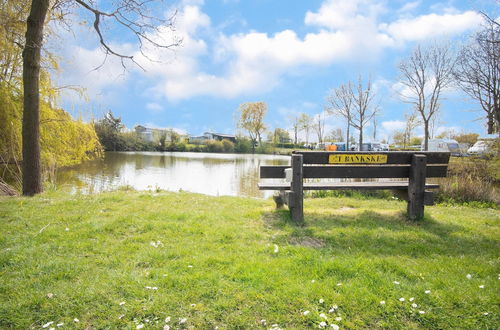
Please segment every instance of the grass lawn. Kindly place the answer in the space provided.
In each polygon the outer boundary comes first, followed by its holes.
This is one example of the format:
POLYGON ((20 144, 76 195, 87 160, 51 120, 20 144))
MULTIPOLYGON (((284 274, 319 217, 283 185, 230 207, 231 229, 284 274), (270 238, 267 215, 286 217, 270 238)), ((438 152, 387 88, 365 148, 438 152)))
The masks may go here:
POLYGON ((307 199, 305 203, 305 228, 298 228, 289 223, 288 211, 275 211, 272 200, 226 197, 218 198, 186 193, 118 192, 83 196, 49 192, 33 198, 0 198, 0 328, 55 328, 63 322, 62 328, 98 329, 107 328, 162 328, 166 323, 172 328, 230 329, 269 328, 276 324, 282 328, 299 329, 320 326, 321 321, 344 328, 450 328, 476 329, 498 328, 500 324, 500 214, 498 209, 440 206, 426 207, 426 220, 416 224, 407 222, 402 215, 406 203, 392 200, 339 198, 307 199))

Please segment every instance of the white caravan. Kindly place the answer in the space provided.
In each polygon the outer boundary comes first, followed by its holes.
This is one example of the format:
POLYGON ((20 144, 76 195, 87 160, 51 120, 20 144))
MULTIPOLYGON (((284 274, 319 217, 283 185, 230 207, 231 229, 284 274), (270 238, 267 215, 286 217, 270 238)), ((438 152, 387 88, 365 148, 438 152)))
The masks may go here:
MULTIPOLYGON (((454 156, 460 156, 461 154, 459 143, 456 140, 452 139, 432 139, 428 141, 428 151, 443 152, 449 152, 454 156)), ((423 142, 420 149, 424 150, 424 143, 423 142)))

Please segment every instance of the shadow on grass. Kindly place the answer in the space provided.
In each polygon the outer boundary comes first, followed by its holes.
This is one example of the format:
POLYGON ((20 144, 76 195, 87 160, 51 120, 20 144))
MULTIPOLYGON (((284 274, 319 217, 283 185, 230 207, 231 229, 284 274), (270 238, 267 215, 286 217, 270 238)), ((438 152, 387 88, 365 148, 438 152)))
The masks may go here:
POLYGON ((416 222, 409 221, 403 212, 393 215, 389 215, 367 210, 360 213, 348 214, 324 214, 305 212, 305 226, 301 227, 295 225, 291 219, 287 209, 283 209, 272 212, 263 213, 263 218, 267 226, 282 231, 276 236, 282 243, 332 251, 336 254, 355 254, 359 253, 376 255, 420 257, 440 255, 445 256, 471 256, 490 254, 494 255, 499 243, 476 232, 471 232, 461 226, 452 224, 445 224, 437 221, 427 214, 423 220, 416 222))

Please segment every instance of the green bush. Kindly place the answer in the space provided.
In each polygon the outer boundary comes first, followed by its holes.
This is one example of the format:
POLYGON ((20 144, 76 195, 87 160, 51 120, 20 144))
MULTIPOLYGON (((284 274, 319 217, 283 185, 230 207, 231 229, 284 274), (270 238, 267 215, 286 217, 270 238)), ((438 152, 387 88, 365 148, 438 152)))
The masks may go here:
POLYGON ((236 140, 235 148, 235 152, 240 153, 250 153, 252 150, 252 143, 250 139, 242 137, 238 137, 236 140))
POLYGON ((236 145, 232 142, 226 139, 223 139, 222 142, 223 147, 223 151, 227 153, 231 153, 234 152, 235 146, 236 145))
POLYGON ((222 152, 224 151, 224 147, 222 142, 220 141, 210 140, 208 141, 207 141, 206 145, 208 152, 222 152))

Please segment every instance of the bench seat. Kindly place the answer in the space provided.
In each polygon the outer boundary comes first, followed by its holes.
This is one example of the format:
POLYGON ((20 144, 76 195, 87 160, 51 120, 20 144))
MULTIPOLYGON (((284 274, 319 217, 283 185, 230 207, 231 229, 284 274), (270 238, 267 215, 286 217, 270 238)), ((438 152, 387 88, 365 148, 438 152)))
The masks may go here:
MULTIPOLYGON (((303 190, 341 190, 345 189, 379 190, 391 189, 400 190, 408 190, 408 182, 402 181, 393 181, 391 182, 303 182, 303 190)), ((291 190, 291 183, 287 182, 272 182, 268 183, 260 182, 258 184, 259 190, 291 190)), ((435 189, 440 188, 438 184, 425 183, 425 189, 435 189)))

